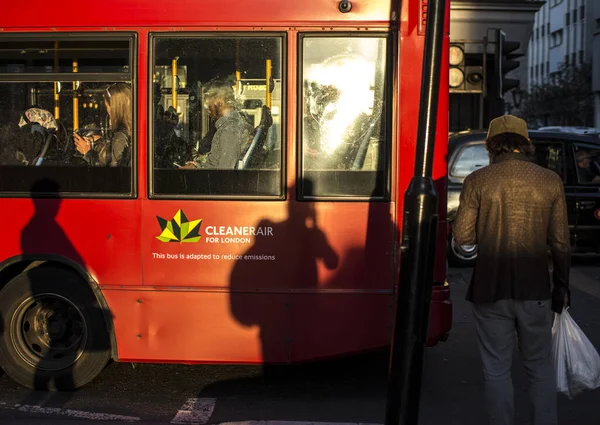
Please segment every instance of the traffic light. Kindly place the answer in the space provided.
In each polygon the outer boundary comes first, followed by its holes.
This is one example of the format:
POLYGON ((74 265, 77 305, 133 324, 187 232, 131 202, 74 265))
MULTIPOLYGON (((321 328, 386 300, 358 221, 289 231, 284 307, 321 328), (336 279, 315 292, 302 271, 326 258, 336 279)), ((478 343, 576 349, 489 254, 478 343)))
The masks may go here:
POLYGON ((449 83, 450 93, 482 93, 484 84, 483 77, 483 69, 479 55, 475 55, 465 52, 465 43, 451 43, 449 55, 450 68, 449 75, 449 83))
POLYGON ((494 91, 498 98, 503 98, 505 93, 519 86, 519 80, 516 79, 506 78, 506 74, 511 71, 519 67, 519 62, 515 60, 515 59, 523 55, 514 53, 520 48, 520 42, 506 41, 506 34, 498 28, 496 36, 497 41, 494 58, 494 72, 495 74, 493 80, 497 83, 494 91))

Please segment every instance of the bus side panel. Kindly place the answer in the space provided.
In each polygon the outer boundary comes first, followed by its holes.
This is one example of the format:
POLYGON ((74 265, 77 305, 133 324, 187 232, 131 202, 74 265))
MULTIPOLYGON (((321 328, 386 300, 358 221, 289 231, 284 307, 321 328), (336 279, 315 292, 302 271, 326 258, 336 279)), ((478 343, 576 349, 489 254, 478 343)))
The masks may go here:
POLYGON ((109 303, 115 314, 120 357, 126 359, 148 357, 155 360, 177 361, 176 353, 185 353, 181 361, 264 362, 270 363, 313 359, 365 350, 388 343, 391 314, 390 295, 392 290, 393 228, 389 203, 313 203, 291 201, 287 204, 279 202, 195 202, 149 201, 144 206, 148 226, 144 226, 144 291, 138 293, 149 299, 157 307, 146 308, 127 291, 108 292, 109 303), (199 219, 199 239, 189 242, 164 242, 156 238, 162 234, 159 217, 170 220, 180 209, 186 214, 177 216, 174 223, 191 223, 199 219), (248 227, 268 229, 263 235, 213 235, 228 228, 248 227), (136 341, 137 333, 148 334, 149 343, 136 341), (146 332, 129 330, 129 323, 135 323, 141 329, 147 326, 146 332), (319 342, 312 342, 313 333, 319 342), (216 346, 225 337, 222 347, 216 346))
POLYGON ((286 320, 289 302, 288 294, 260 294, 238 293, 232 296, 228 292, 185 291, 156 291, 114 290, 105 287, 104 294, 112 312, 118 344, 118 357, 120 361, 231 363, 260 363, 264 357, 273 362, 287 362, 286 338, 289 328, 286 320), (230 306, 233 302, 243 305, 244 311, 234 318, 230 306), (253 319, 241 323, 238 316, 244 316, 253 319))
POLYGON ((389 321, 392 299, 391 295, 350 293, 316 294, 259 294, 193 291, 145 291, 104 288, 104 294, 112 313, 118 345, 118 357, 120 361, 231 363, 272 363, 295 362, 348 354, 385 346, 389 343, 391 330, 389 321), (237 309, 236 317, 231 312, 232 307, 237 309))
POLYGON ((141 284, 140 231, 140 220, 139 201, 135 200, 20 199, 6 199, 2 201, 4 208, 0 209, 0 219, 5 225, 3 232, 3 242, 0 246, 0 258, 5 259, 22 254, 32 257, 44 255, 53 255, 66 258, 82 266, 98 282, 103 285, 125 285, 132 286, 141 284))
POLYGON ((393 307, 393 298, 391 294, 366 294, 358 292, 350 293, 294 294, 291 301, 292 326, 291 357, 292 362, 304 361, 316 358, 324 358, 359 352, 388 346, 391 339, 391 314, 393 307))
POLYGON ((149 201, 144 204, 145 225, 143 232, 144 285, 150 287, 192 287, 229 288, 233 291, 245 290, 256 291, 314 291, 322 289, 392 290, 393 227, 389 203, 343 203, 273 202, 149 201), (180 232, 177 240, 161 229, 171 220, 174 227, 179 219, 182 225, 198 227, 187 238, 180 232), (341 278, 341 273, 348 267, 356 268, 361 275, 346 273, 347 279, 341 278), (184 213, 176 218, 178 211, 184 213))
POLYGON ((142 27, 149 25, 179 26, 196 25, 201 22, 227 26, 243 24, 259 26, 271 24, 275 21, 284 22, 311 22, 318 16, 319 22, 338 23, 373 21, 387 22, 391 13, 389 1, 363 1, 358 5, 354 5, 353 11, 358 13, 341 13, 338 9, 338 1, 324 0, 317 0, 290 2, 280 2, 275 6, 273 1, 261 0, 253 2, 250 7, 240 4, 239 0, 184 0, 172 3, 165 7, 165 3, 159 0, 105 0, 100 8, 93 2, 88 3, 75 0, 61 0, 58 7, 47 8, 48 3, 41 0, 31 0, 27 3, 29 10, 45 11, 34 18, 29 17, 24 13, 19 2, 3 2, 3 12, 0 16, 0 27, 29 27, 33 25, 55 27, 79 25, 73 19, 71 14, 62 12, 66 10, 76 10, 79 16, 85 16, 85 25, 102 27, 106 26, 115 27, 123 26, 142 27))

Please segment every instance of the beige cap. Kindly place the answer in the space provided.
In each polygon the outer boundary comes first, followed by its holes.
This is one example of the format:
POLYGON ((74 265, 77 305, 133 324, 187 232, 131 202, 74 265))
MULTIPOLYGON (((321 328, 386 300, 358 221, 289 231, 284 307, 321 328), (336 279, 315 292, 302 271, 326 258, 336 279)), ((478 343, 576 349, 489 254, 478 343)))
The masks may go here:
POLYGON ((487 135, 487 139, 503 133, 514 133, 522 136, 529 139, 528 132, 527 124, 523 119, 510 115, 505 115, 497 118, 493 119, 490 123, 487 135))

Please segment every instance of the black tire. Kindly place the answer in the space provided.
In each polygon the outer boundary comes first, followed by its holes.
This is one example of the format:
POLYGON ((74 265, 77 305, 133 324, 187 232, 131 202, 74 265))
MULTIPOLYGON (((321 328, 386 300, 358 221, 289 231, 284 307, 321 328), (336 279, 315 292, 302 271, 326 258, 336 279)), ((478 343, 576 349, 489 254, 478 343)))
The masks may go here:
POLYGON ((474 267, 477 255, 477 245, 467 248, 459 246, 454 240, 452 234, 448 238, 448 243, 447 254, 449 265, 452 267, 474 267))
POLYGON ((0 337, 0 363, 7 374, 18 383, 31 389, 70 391, 87 384, 101 372, 111 358, 110 341, 103 312, 87 283, 74 272, 51 266, 42 266, 24 272, 13 279, 0 291, 0 318, 3 331, 0 337))

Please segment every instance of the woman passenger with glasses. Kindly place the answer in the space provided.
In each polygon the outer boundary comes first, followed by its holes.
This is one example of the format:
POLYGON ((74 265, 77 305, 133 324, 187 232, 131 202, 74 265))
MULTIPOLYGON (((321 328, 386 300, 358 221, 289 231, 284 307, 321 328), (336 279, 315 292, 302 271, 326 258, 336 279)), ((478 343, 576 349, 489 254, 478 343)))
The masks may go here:
POLYGON ((74 138, 76 149, 82 154, 85 161, 92 166, 129 166, 131 157, 131 135, 132 119, 131 88, 129 84, 123 83, 115 83, 107 88, 103 94, 106 109, 110 119, 110 136, 106 139, 101 139, 93 144, 90 140, 75 133, 74 138))

